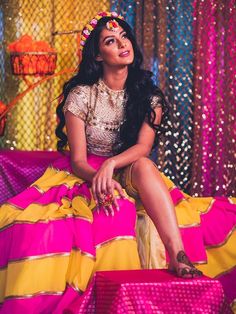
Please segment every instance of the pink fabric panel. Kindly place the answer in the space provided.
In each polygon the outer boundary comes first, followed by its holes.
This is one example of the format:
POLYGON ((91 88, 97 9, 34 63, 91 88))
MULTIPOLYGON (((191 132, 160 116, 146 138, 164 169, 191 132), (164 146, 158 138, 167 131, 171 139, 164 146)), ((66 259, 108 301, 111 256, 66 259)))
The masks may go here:
MULTIPOLYGON (((195 227, 181 228, 180 231, 186 253, 192 262, 206 261, 207 259, 206 253, 204 245, 202 231, 201 226, 197 226, 195 227)), ((167 251, 166 254, 167 261, 169 261, 169 257, 167 251)))
POLYGON ((216 245, 221 243, 225 240, 227 236, 236 224, 236 204, 231 204, 228 200, 216 199, 211 208, 209 212, 201 215, 201 224, 204 238, 204 242, 206 246, 216 245))
POLYGON ((114 217, 110 215, 107 217, 103 210, 100 210, 100 214, 96 210, 94 213, 94 221, 93 226, 94 240, 94 244, 97 245, 115 237, 120 236, 135 236, 135 232, 134 228, 136 220, 136 209, 133 203, 126 199, 118 199, 118 203, 120 206, 120 211, 116 211, 114 217))
POLYGON ((230 303, 232 303, 235 298, 236 294, 236 267, 229 272, 219 277, 218 279, 221 283, 224 289, 226 295, 229 302, 230 303))
POLYGON ((194 279, 186 279, 180 278, 175 275, 171 272, 165 269, 160 270, 160 269, 151 269, 147 270, 133 270, 111 271, 98 271, 96 274, 96 282, 105 281, 109 281, 117 284, 130 283, 163 283, 167 282, 188 284, 194 282, 201 282, 207 280, 211 282, 218 281, 204 276, 194 279))
POLYGON ((43 193, 38 192, 36 188, 32 187, 24 191, 20 194, 16 196, 9 200, 9 203, 20 207, 24 209, 32 203, 37 202, 38 204, 45 205, 52 203, 57 203, 61 206, 61 200, 64 196, 65 197, 69 198, 70 200, 77 196, 78 195, 82 195, 86 196, 87 199, 91 199, 91 194, 88 187, 86 183, 84 183, 79 186, 77 185, 70 189, 66 185, 62 185, 50 188, 49 190, 42 194, 43 193))
POLYGON ((61 199, 66 196, 67 196, 68 187, 65 185, 59 185, 61 186, 56 186, 51 188, 46 192, 41 195, 41 196, 37 201, 37 203, 44 205, 46 205, 51 203, 55 203, 61 204, 61 199))
POLYGON ((93 224, 85 220, 78 218, 76 218, 72 220, 72 222, 73 226, 71 231, 73 234, 73 242, 72 244, 74 248, 76 248, 80 249, 84 252, 87 252, 95 256, 96 252, 95 251, 94 245, 93 224))
POLYGON ((35 296, 30 298, 20 299, 10 299, 6 300, 2 306, 2 308, 0 305, 0 313, 3 314, 25 314, 36 313, 45 314, 52 313, 54 308, 60 299, 62 295, 38 295, 40 296, 35 296))
POLYGON ((42 195, 38 190, 32 187, 29 187, 29 188, 25 190, 17 195, 9 199, 8 202, 16 206, 18 206, 22 208, 23 209, 27 207, 30 204, 37 201, 42 195))
POLYGON ((179 201, 184 199, 184 195, 183 194, 178 188, 174 188, 170 193, 171 196, 174 204, 175 206, 179 201))
POLYGON ((77 186, 77 185, 67 191, 67 197, 71 200, 78 195, 80 195, 84 196, 89 200, 91 200, 91 194, 87 183, 82 183, 81 185, 77 186))
POLYGON ((198 227, 181 228, 180 230, 183 241, 184 247, 186 250, 186 252, 192 262, 202 261, 206 261, 207 259, 206 253, 204 245, 203 238, 202 230, 201 226, 196 226, 198 227))
POLYGON ((57 306, 51 314, 71 314, 75 313, 82 314, 96 314, 95 303, 95 292, 96 286, 95 281, 95 277, 93 277, 85 292, 81 294, 69 286, 67 286, 66 290, 57 306))
POLYGON ((89 154, 87 158, 89 164, 96 169, 99 169, 104 161, 109 157, 100 156, 96 156, 96 155, 89 154))
POLYGON ((91 223, 87 221, 76 218, 68 218, 66 219, 53 221, 46 223, 24 224, 16 224, 0 232, 0 267, 6 266, 8 261, 19 259, 26 257, 54 253, 71 253, 72 246, 78 248, 95 256, 95 252, 93 244, 92 229, 91 223))
MULTIPOLYGON (((66 170, 72 173, 73 172, 70 165, 70 156, 68 155, 66 155, 62 157, 53 162, 52 165, 55 168, 62 170, 66 170)), ((88 153, 87 160, 88 162, 93 168, 98 169, 107 158, 107 157, 100 156, 89 154, 88 153)))

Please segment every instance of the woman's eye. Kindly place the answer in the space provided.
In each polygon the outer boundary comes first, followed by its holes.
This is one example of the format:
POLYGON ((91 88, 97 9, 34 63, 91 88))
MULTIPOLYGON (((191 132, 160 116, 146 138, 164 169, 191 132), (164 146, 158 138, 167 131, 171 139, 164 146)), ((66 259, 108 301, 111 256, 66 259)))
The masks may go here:
POLYGON ((107 40, 105 44, 108 45, 109 45, 114 42, 114 39, 109 39, 111 40, 107 40))
POLYGON ((127 38, 127 34, 125 33, 123 33, 122 36, 122 38, 127 38))

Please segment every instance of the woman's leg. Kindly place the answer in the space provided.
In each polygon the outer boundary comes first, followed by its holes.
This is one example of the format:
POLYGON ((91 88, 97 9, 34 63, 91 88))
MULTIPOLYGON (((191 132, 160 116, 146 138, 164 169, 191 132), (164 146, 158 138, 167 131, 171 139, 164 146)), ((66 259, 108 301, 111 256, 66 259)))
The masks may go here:
POLYGON ((159 172, 150 159, 143 157, 138 160, 133 164, 132 173, 132 184, 137 190, 144 206, 147 212, 157 229, 170 257, 170 263, 169 268, 175 270, 179 276, 188 277, 197 276, 201 274, 189 261, 186 255, 185 256, 183 245, 178 226, 173 203, 169 192, 164 182, 163 181, 159 172))

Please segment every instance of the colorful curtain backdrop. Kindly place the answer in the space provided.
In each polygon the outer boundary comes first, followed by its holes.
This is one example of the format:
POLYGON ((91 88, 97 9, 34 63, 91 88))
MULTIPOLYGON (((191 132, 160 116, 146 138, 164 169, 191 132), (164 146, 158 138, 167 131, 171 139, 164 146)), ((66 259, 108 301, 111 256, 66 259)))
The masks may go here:
MULTIPOLYGON (((165 137, 161 138, 159 149, 153 153, 152 158, 156 160, 159 168, 180 187, 193 195, 236 195, 235 169, 236 165, 236 133, 236 100, 236 72, 234 64, 236 63, 236 9, 234 0, 219 1, 215 0, 143 0, 137 1, 129 0, 91 1, 84 6, 82 1, 66 1, 55 1, 51 0, 44 5, 41 1, 36 1, 35 6, 24 0, 11 0, 0 6, 0 35, 3 43, 0 47, 1 68, 0 99, 6 102, 13 98, 23 89, 25 83, 11 74, 9 64, 9 55, 6 50, 6 45, 26 32, 40 40, 48 40, 56 49, 58 53, 57 71, 69 67, 76 67, 78 61, 77 50, 77 33, 85 22, 93 16, 96 11, 109 9, 119 11, 134 28, 138 42, 144 54, 144 67, 153 71, 155 80, 165 94, 170 108, 170 115, 165 137)), ((62 76, 42 86, 22 100, 8 116, 7 126, 5 134, 0 140, 0 145, 4 148, 34 150, 40 149, 55 150, 55 138, 53 134, 56 122, 55 111, 56 102, 51 102, 58 94, 64 81, 69 76, 62 76)))
POLYGON ((134 8, 131 16, 135 16, 135 30, 137 38, 145 57, 144 66, 154 72, 156 81, 166 95, 170 108, 170 118, 166 137, 161 141, 160 146, 152 157, 157 160, 159 167, 179 186, 193 195, 236 195, 236 189, 236 102, 235 98, 236 80, 236 9, 234 0, 225 1, 209 0, 142 0, 138 1, 112 1, 113 9, 120 8, 123 14, 130 14, 130 7, 134 8))
POLYGON ((194 65, 194 141, 193 149, 192 191, 207 195, 214 191, 218 196, 227 192, 235 195, 236 185, 236 4, 235 0, 228 0, 226 1, 194 1, 194 22, 193 26, 194 40, 194 54, 195 58, 194 65))

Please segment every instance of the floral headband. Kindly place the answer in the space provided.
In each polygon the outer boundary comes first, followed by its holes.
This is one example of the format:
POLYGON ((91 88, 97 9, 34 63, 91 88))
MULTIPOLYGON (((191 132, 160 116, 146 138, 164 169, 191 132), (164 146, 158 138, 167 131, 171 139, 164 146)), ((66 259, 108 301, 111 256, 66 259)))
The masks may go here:
MULTIPOLYGON (((96 28, 98 22, 101 18, 106 17, 118 18, 122 20, 124 20, 124 18, 120 15, 119 15, 115 12, 111 12, 103 11, 105 12, 100 12, 84 27, 82 31, 80 45, 80 49, 83 50, 83 48, 92 31, 96 28)), ((106 25, 107 29, 114 31, 115 31, 118 29, 119 25, 116 20, 110 20, 112 21, 108 21, 106 25)))

